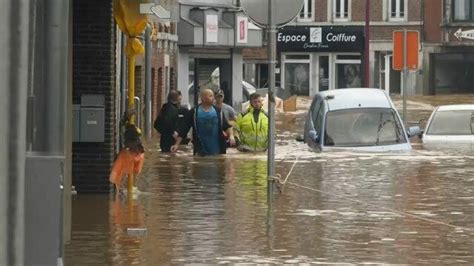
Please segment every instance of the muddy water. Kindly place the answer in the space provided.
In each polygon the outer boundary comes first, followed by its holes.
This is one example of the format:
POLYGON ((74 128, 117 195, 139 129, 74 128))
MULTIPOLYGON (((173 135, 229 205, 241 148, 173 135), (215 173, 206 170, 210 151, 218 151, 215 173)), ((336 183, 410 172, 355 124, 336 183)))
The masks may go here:
MULTIPOLYGON (((309 263, 326 264, 335 263, 474 264, 474 147, 426 148, 416 142, 412 152, 382 154, 339 152, 323 154, 314 153, 303 144, 294 141, 294 136, 301 131, 304 111, 300 111, 278 116, 277 163, 276 170, 284 179, 292 166, 296 164, 281 194, 273 195, 271 207, 267 203, 266 155, 242 154, 232 150, 224 157, 194 158, 188 149, 176 155, 164 155, 158 152, 158 144, 150 145, 144 172, 136 183, 142 193, 132 199, 123 196, 103 195, 77 195, 73 203, 73 230, 71 244, 66 247, 66 265, 129 265, 251 263, 309 263), (127 235, 127 228, 146 228, 147 234, 143 236, 127 235)), ((410 99, 408 120, 415 121, 428 117, 435 104, 459 102, 459 97, 418 98, 410 99)), ((309 102, 303 100, 298 103, 303 109, 309 102)))

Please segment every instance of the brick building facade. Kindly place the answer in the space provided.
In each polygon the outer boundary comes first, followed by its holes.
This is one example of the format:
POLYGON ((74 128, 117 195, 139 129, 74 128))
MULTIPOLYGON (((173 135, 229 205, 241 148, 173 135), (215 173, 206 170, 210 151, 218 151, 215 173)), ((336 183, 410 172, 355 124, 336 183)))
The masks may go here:
POLYGON ((73 1, 73 104, 81 104, 81 95, 86 94, 94 94, 105 95, 105 123, 104 142, 73 142, 73 184, 79 192, 108 192, 110 188, 108 177, 115 154, 116 143, 118 136, 117 131, 116 78, 116 28, 113 15, 112 1, 104 1, 85 0, 81 1, 73 1))
MULTIPOLYGON (((474 58, 474 40, 470 31, 474 29, 474 0, 468 0, 371 0, 370 5, 370 86, 384 89, 390 93, 401 93, 402 72, 392 69, 392 31, 405 29, 418 31, 420 35, 419 70, 409 72, 407 88, 407 94, 473 93, 471 85, 474 81, 470 79, 474 70, 470 67, 474 58)), ((280 74, 277 78, 277 85, 281 81, 281 87, 299 87, 295 90, 302 90, 301 94, 313 94, 321 90, 339 88, 344 79, 339 78, 344 75, 343 64, 349 64, 361 70, 364 56, 363 51, 343 51, 337 47, 333 48, 305 50, 298 46, 296 41, 293 49, 288 44, 284 50, 279 48, 280 74), (298 73, 307 72, 296 77, 290 73, 296 69, 298 73)), ((335 29, 341 32, 348 27, 358 27, 359 32, 364 30, 366 0, 304 0, 305 6, 296 20, 279 31, 287 35, 294 31, 309 35, 310 28, 320 28, 323 32, 335 29)), ((244 78, 261 86, 261 79, 266 62, 266 49, 251 49, 243 51, 246 64, 244 70, 244 78)), ((362 71, 358 71, 362 78, 362 71)))

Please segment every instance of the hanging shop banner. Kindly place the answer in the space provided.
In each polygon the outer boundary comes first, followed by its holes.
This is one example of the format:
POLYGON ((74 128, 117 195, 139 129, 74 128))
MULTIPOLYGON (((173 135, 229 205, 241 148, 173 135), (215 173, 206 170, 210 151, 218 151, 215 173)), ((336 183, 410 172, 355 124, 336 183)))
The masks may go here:
POLYGON ((277 47, 278 51, 289 52, 293 51, 296 52, 361 52, 364 48, 364 28, 356 26, 325 26, 321 27, 303 26, 287 26, 280 29, 277 34, 277 47))
POLYGON ((205 39, 207 43, 217 43, 218 41, 218 15, 210 14, 208 15, 206 15, 206 37, 205 39))
POLYGON ((238 44, 244 44, 248 42, 248 18, 243 16, 237 16, 236 38, 238 44))

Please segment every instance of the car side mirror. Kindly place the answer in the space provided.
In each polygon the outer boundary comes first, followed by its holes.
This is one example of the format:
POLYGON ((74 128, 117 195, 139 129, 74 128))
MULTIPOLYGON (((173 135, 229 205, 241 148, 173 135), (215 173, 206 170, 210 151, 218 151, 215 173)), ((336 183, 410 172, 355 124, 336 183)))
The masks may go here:
POLYGON ((317 132, 315 131, 317 130, 310 130, 308 133, 308 137, 313 141, 316 143, 319 141, 319 136, 317 132))
POLYGON ((422 131, 419 126, 412 126, 414 127, 410 127, 407 131, 408 136, 411 137, 418 136, 422 135, 422 131))

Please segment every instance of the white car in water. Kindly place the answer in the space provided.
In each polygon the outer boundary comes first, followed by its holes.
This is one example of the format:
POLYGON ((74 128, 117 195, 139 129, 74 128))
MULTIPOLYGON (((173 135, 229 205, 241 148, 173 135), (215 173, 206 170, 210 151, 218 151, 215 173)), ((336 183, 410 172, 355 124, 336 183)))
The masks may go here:
POLYGON ((429 119, 424 133, 422 139, 424 144, 474 144, 474 105, 470 104, 465 104, 463 105, 446 105, 437 107, 432 113, 429 119))
POLYGON ((409 137, 421 134, 419 127, 413 127, 407 132, 394 105, 389 97, 384 91, 379 89, 357 88, 353 89, 340 89, 321 92, 315 95, 310 108, 306 117, 303 141, 311 147, 319 151, 338 150, 342 149, 374 152, 391 151, 404 151, 411 150, 409 137))

